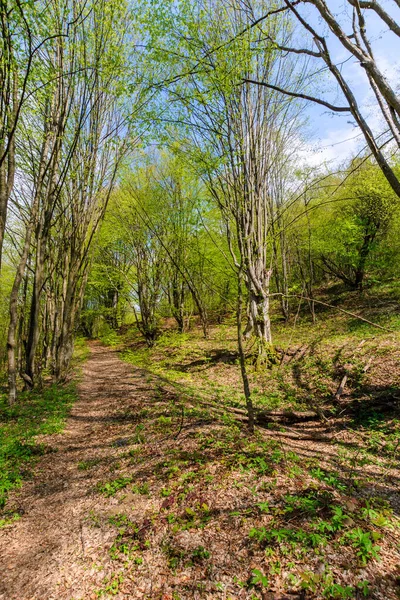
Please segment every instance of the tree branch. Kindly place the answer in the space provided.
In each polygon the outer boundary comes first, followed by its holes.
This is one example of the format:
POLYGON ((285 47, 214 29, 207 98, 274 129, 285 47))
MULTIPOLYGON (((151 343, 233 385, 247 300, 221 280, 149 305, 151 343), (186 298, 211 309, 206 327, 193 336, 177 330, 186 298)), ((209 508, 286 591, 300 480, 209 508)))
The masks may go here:
POLYGON ((265 82, 248 79, 241 80, 245 83, 249 83, 263 86, 288 96, 310 101, 321 105, 326 107, 335 112, 351 112, 351 107, 340 107, 333 105, 330 103, 318 98, 304 94, 292 92, 283 89, 273 85, 265 82))

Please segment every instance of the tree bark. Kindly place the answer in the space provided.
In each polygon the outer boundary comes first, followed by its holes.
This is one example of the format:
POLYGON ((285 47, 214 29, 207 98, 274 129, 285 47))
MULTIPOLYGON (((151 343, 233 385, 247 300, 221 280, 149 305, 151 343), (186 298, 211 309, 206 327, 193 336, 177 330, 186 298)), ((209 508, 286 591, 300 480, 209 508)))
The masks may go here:
POLYGON ((245 397, 249 431, 252 435, 254 432, 254 427, 255 419, 253 402, 252 402, 250 386, 246 365, 246 358, 243 343, 242 321, 243 299, 242 281, 243 277, 242 267, 239 269, 238 276, 238 286, 237 309, 236 319, 237 321, 237 335, 239 355, 240 364, 243 387, 245 397))

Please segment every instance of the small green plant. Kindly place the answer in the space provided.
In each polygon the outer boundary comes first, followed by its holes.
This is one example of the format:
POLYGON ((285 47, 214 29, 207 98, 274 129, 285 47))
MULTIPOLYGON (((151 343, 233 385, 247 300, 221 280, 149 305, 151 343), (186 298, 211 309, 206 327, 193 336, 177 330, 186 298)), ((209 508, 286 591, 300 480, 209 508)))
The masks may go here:
POLYGON ((108 522, 112 525, 114 525, 119 528, 124 528, 133 525, 132 520, 131 522, 129 518, 126 514, 122 513, 117 513, 119 514, 112 515, 108 518, 108 522))
POLYGON ((93 510, 90 510, 88 515, 85 519, 89 526, 96 528, 100 528, 101 526, 101 520, 98 514, 92 509, 93 510))
POLYGON ((317 479, 339 490, 340 491, 346 491, 346 486, 342 483, 340 481, 337 473, 331 473, 324 470, 318 467, 310 470, 310 474, 317 479))
POLYGON ((172 419, 173 418, 162 415, 160 415, 157 420, 159 425, 168 426, 172 424, 172 419))
POLYGON ((350 518, 345 514, 340 506, 331 506, 332 514, 328 521, 320 520, 315 526, 317 531, 324 533, 328 532, 333 534, 343 529, 346 523, 350 518))
POLYGON ((378 559, 379 555, 380 547, 374 544, 374 542, 381 538, 380 534, 376 532, 366 532, 358 527, 346 533, 343 537, 344 540, 349 540, 354 548, 356 549, 356 553, 363 565, 365 565, 372 559, 378 559))
POLYGON ((135 428, 135 430, 132 438, 131 441, 132 444, 140 444, 145 443, 145 437, 143 432, 145 428, 146 427, 142 424, 138 424, 135 428))
POLYGON ((330 583, 324 587, 322 593, 323 597, 333 599, 331 598, 339 599, 343 599, 343 600, 354 597, 354 588, 351 586, 343 586, 339 584, 335 583, 330 583))
POLYGON ((105 578, 103 581, 103 589, 96 591, 97 598, 107 594, 112 595, 117 595, 119 591, 120 585, 124 582, 124 577, 121 572, 119 573, 105 578))
POLYGON ((255 568, 252 572, 252 577, 250 583, 255 586, 258 585, 262 587, 268 587, 269 583, 269 581, 268 577, 263 574, 260 570, 256 569, 255 568))
POLYGON ((118 491, 127 487, 132 481, 132 477, 122 477, 122 476, 118 478, 109 482, 103 483, 99 483, 97 487, 98 491, 104 495, 104 496, 109 497, 114 496, 118 491))
POLYGON ((294 513, 294 512, 307 515, 316 515, 318 510, 327 506, 332 498, 332 494, 323 490, 322 492, 310 489, 301 494, 291 495, 287 495, 284 497, 285 505, 283 509, 284 513, 294 513))
POLYGON ((370 502, 366 500, 366 506, 361 510, 361 514, 362 518, 370 522, 374 525, 378 527, 393 527, 388 515, 391 515, 392 509, 381 510, 377 510, 371 506, 370 502))
POLYGON ((142 495, 149 495, 150 491, 149 485, 147 482, 143 482, 145 483, 131 485, 133 486, 131 488, 133 492, 142 495))
POLYGON ((287 543, 296 543, 315 548, 326 544, 327 540, 326 536, 316 532, 308 532, 301 530, 287 528, 275 529, 267 529, 264 527, 259 528, 254 528, 250 530, 249 537, 255 539, 261 544, 274 543, 278 544, 287 543))
POLYGON ((210 552, 206 550, 203 546, 198 546, 198 547, 194 549, 192 553, 192 557, 193 561, 198 562, 200 562, 209 558, 210 558, 210 552))
POLYGON ((20 515, 18 513, 14 513, 1 519, 0 520, 0 529, 12 524, 20 519, 20 515))
POLYGON ((369 582, 367 580, 363 580, 363 581, 358 582, 357 587, 358 589, 364 597, 368 597, 370 594, 369 582))
POLYGON ((185 555, 183 550, 174 546, 169 542, 167 542, 162 545, 162 550, 165 555, 167 559, 168 566, 171 570, 175 571, 182 561, 185 555))
POLYGON ((93 458, 95 459, 90 459, 86 461, 80 461, 77 466, 78 466, 78 470, 88 470, 99 464, 102 460, 98 458, 93 458))

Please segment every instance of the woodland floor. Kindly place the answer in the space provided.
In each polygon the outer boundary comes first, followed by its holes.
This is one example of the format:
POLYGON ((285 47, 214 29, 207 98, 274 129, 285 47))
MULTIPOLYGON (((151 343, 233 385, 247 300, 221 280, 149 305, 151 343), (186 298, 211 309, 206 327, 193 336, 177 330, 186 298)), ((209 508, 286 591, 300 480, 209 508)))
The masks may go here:
MULTIPOLYGON (((48 452, 37 463, 34 476, 10 494, 6 510, 20 513, 19 520, 0 529, 0 600, 87 600, 96 598, 182 600, 191 598, 250 599, 369 598, 388 600, 399 598, 400 568, 398 517, 400 513, 400 472, 396 445, 385 444, 385 430, 372 448, 362 427, 357 430, 337 420, 282 424, 260 429, 249 439, 244 426, 228 410, 222 415, 216 403, 197 400, 192 386, 186 395, 158 372, 122 361, 116 351, 95 342, 90 344, 90 356, 83 366, 78 402, 73 406, 64 433, 40 437, 48 452)), ((180 367, 180 374, 211 364, 187 355, 180 367)), ((399 357, 382 351, 381 372, 392 374, 399 357)), ((212 368, 238 371, 228 354, 212 368)), ((164 358, 170 360, 174 353, 166 349, 164 358)))

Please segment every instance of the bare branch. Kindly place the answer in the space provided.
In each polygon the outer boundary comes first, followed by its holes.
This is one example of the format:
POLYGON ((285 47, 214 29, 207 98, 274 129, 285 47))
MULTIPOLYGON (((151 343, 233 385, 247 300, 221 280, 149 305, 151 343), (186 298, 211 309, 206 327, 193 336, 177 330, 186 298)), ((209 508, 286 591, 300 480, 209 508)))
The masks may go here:
POLYGON ((283 89, 273 85, 265 82, 248 79, 241 80, 245 83, 249 83, 266 87, 275 91, 277 91, 285 95, 292 97, 310 101, 324 106, 335 112, 351 112, 351 107, 339 107, 331 104, 326 101, 304 94, 292 92, 283 89))

